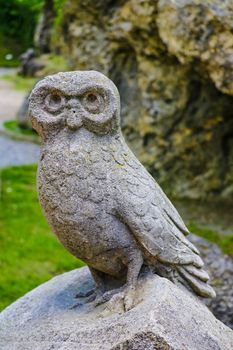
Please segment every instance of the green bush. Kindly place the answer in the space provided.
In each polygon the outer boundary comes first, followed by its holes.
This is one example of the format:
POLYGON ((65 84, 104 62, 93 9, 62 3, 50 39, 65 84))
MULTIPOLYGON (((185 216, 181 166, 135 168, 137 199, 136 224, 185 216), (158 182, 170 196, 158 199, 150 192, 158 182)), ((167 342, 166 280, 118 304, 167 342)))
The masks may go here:
POLYGON ((0 64, 9 66, 17 63, 17 59, 20 54, 33 45, 33 38, 35 29, 39 14, 42 8, 44 0, 0 0, 0 64), (13 59, 8 61, 4 58, 9 54, 13 54, 13 59))

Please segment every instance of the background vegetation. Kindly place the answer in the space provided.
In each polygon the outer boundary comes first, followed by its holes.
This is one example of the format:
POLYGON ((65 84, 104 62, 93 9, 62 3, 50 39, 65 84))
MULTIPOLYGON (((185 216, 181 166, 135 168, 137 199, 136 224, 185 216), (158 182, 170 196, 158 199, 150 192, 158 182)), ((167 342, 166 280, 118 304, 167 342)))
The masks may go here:
MULTIPOLYGON (((45 0, 0 0, 0 66, 17 66, 19 63, 19 56, 29 48, 34 46, 34 39, 36 26, 41 15, 45 0)), ((65 1, 66 0, 52 0, 49 2, 53 3, 55 14, 55 20, 54 27, 58 26, 62 17, 62 7, 65 1)))
POLYGON ((35 28, 40 13, 43 5, 44 0, 0 0, 0 64, 5 66, 14 65, 18 63, 18 56, 31 46, 33 46, 33 40, 35 28), (13 59, 6 60, 6 55, 13 55, 13 59))

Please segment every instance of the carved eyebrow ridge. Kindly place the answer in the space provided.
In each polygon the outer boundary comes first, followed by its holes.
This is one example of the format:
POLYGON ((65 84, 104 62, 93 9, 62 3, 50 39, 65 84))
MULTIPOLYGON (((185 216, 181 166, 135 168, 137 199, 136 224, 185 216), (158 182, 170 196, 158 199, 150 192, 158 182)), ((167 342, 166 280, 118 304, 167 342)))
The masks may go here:
POLYGON ((87 92, 98 92, 106 94, 106 91, 108 91, 104 86, 100 84, 95 84, 97 85, 93 86, 90 81, 90 84, 86 84, 75 89, 71 88, 72 89, 66 89, 66 86, 62 87, 56 88, 53 89, 53 87, 46 84, 46 85, 39 87, 45 89, 66 95, 71 96, 77 95, 78 96, 83 94, 87 92))

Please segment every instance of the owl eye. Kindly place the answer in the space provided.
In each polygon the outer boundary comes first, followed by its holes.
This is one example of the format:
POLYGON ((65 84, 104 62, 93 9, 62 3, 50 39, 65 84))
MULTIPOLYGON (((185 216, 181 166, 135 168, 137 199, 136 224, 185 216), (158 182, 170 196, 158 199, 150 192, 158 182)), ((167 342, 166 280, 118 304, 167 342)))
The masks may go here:
POLYGON ((95 92, 89 92, 84 96, 83 101, 83 105, 85 109, 91 113, 96 114, 102 112, 104 108, 104 100, 103 96, 95 92))
POLYGON ((47 95, 45 99, 45 103, 46 109, 47 109, 52 112, 56 112, 64 106, 64 102, 65 100, 63 96, 62 96, 58 93, 51 93, 47 95))

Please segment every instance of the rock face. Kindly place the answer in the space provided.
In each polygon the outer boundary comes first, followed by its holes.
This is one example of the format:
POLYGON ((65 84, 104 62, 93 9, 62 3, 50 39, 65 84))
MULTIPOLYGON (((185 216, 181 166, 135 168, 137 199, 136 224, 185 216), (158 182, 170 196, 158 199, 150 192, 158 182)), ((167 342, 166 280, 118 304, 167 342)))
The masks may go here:
POLYGON ((217 246, 208 242, 200 237, 194 235, 190 235, 189 238, 193 244, 197 246, 200 251, 208 271, 211 277, 211 283, 214 288, 216 292, 216 298, 212 299, 207 299, 205 302, 206 304, 218 319, 228 326, 233 329, 233 259, 228 256, 223 254, 217 246))
POLYGON ((136 306, 128 312, 123 312, 121 300, 109 302, 96 308, 79 300, 79 306, 73 307, 77 302, 75 295, 81 290, 87 290, 93 286, 93 281, 86 267, 59 276, 40 286, 17 301, 0 314, 0 344, 1 350, 22 350, 32 349, 36 350, 61 349, 97 350, 144 349, 178 350, 182 349, 193 350, 231 350, 233 346, 233 332, 214 317, 211 313, 198 299, 187 292, 183 291, 167 280, 156 276, 152 278, 142 277, 137 288, 138 297, 136 306))
POLYGON ((64 7, 63 16, 57 31, 60 40, 53 40, 55 49, 65 55, 74 69, 96 69, 108 75, 117 85, 123 98, 122 105, 124 134, 139 158, 158 179, 161 184, 165 184, 176 195, 197 198, 217 195, 231 199, 233 191, 232 181, 233 177, 233 114, 232 110, 233 100, 233 5, 231 0, 222 1, 218 0, 209 1, 191 0, 120 0, 116 1, 98 0, 87 0, 83 1, 67 0, 64 7))

